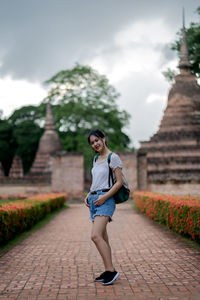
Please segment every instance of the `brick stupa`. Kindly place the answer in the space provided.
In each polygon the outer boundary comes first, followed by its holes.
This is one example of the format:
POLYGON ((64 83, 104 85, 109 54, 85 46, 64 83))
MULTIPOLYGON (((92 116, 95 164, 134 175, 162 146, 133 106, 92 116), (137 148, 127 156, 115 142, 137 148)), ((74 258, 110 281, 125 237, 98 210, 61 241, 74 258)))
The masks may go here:
POLYGON ((62 148, 60 140, 58 134, 55 129, 54 126, 54 120, 50 103, 47 103, 46 120, 45 130, 40 140, 38 150, 34 162, 28 175, 28 177, 35 178, 40 178, 44 179, 46 174, 46 178, 51 173, 50 156, 51 154, 62 150, 62 148))
POLYGON ((19 156, 15 156, 13 160, 11 168, 9 173, 9 177, 12 178, 22 178, 23 176, 23 167, 21 158, 19 156))
POLYGON ((156 184, 163 184, 161 191, 164 191, 164 185, 171 183, 177 186, 178 183, 181 193, 181 184, 187 185, 186 191, 192 194, 191 183, 200 188, 200 101, 200 87, 197 83, 197 78, 192 72, 192 67, 189 60, 185 26, 183 22, 179 67, 180 71, 179 75, 175 76, 175 82, 169 92, 167 105, 157 133, 152 136, 148 142, 141 142, 141 147, 138 152, 138 160, 142 163, 139 172, 139 189, 148 189, 156 192, 156 184))

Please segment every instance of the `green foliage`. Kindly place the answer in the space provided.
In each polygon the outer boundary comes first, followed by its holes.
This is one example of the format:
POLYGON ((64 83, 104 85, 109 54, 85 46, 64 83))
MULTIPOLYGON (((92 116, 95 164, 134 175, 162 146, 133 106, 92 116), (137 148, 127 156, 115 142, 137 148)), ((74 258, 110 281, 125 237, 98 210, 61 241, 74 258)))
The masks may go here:
MULTIPOLYGON (((186 36, 190 61, 192 64, 192 68, 197 77, 200 78, 200 22, 196 23, 192 22, 191 24, 190 22, 190 26, 186 31, 186 36)), ((173 44, 172 42, 171 48, 172 50, 177 51, 178 54, 180 54, 180 47, 182 35, 181 34, 181 29, 177 34, 177 39, 173 44)), ((163 74, 168 81, 172 81, 174 77, 173 75, 175 75, 178 73, 174 70, 168 69, 167 71, 163 72, 163 74)), ((196 11, 200 16, 200 7, 198 7, 196 11)))
POLYGON ((16 146, 16 142, 14 138, 13 131, 13 126, 6 120, 0 120, 0 160, 2 163, 5 175, 9 175, 8 174, 14 155, 16 146))
POLYGON ((174 77, 179 74, 178 73, 178 72, 169 68, 167 70, 162 72, 162 73, 168 82, 170 82, 170 83, 174 81, 174 77))
POLYGON ((87 136, 90 130, 98 128, 104 131, 109 138, 109 145, 112 150, 126 150, 130 142, 129 137, 123 132, 123 128, 128 124, 130 116, 127 112, 119 110, 116 102, 119 96, 115 89, 109 83, 107 78, 88 66, 82 66, 78 64, 72 69, 61 71, 46 82, 52 86, 47 98, 45 100, 54 104, 53 111, 55 119, 56 127, 60 133, 61 140, 63 144, 64 149, 70 151, 84 151, 85 161, 87 165, 89 160, 91 160, 91 153, 92 153, 87 144, 87 136))
POLYGON ((48 195, 41 195, 41 198, 37 196, 36 199, 28 199, 15 201, 7 203, 0 203, 0 225, 1 223, 0 232, 0 246, 6 243, 13 238, 18 234, 30 228, 35 224, 45 217, 50 212, 54 211, 63 206, 67 196, 60 194, 48 195))
POLYGON ((45 119, 46 107, 45 103, 43 103, 38 106, 31 106, 33 105, 28 106, 24 106, 19 109, 15 110, 11 116, 9 117, 9 121, 11 124, 16 126, 17 125, 24 122, 25 121, 31 121, 43 127, 45 119))
POLYGON ((52 87, 46 99, 53 104, 56 103, 54 110, 56 125, 59 131, 76 133, 80 135, 88 133, 91 129, 98 128, 105 130, 109 137, 118 134, 118 142, 120 148, 128 144, 129 140, 127 136, 121 140, 119 138, 122 135, 126 135, 122 133, 122 128, 127 125, 130 117, 128 113, 124 111, 119 111, 116 102, 119 96, 115 89, 109 84, 108 80, 105 76, 101 75, 90 67, 77 64, 73 69, 61 71, 46 82, 52 86, 52 87))
MULTIPOLYGON (((192 67, 195 74, 199 77, 200 77, 200 24, 198 23, 191 23, 189 28, 186 31, 186 35, 188 47, 189 54, 191 64, 192 62, 192 67)), ((181 32, 180 32, 177 34, 179 39, 172 44, 172 50, 174 50, 178 52, 179 53, 180 52, 181 36, 181 32)))
POLYGON ((37 124, 30 120, 25 120, 20 123, 14 127, 13 135, 14 135, 17 145, 15 153, 15 155, 18 155, 22 160, 23 164, 24 174, 28 172, 33 162, 38 146, 39 140, 43 132, 43 128, 42 130, 37 124))
POLYGON ((16 144, 14 153, 19 156, 22 160, 23 164, 24 173, 28 172, 33 162, 38 146, 39 140, 44 130, 38 125, 43 125, 45 120, 45 114, 46 106, 44 103, 38 106, 25 106, 19 109, 15 110, 13 114, 10 117, 8 121, 12 125, 13 129, 13 135, 16 144))
MULTIPOLYGON (((129 137, 123 132, 123 128, 128 125, 130 116, 127 112, 119 110, 116 102, 119 96, 114 87, 109 84, 108 80, 105 76, 101 75, 90 67, 77 64, 74 68, 67 70, 60 71, 46 82, 51 88, 46 99, 39 106, 25 106, 14 111, 7 122, 10 127, 15 144, 12 155, 8 160, 12 162, 13 154, 21 156, 25 173, 29 170, 35 156, 37 149, 39 140, 42 134, 45 122, 46 110, 46 102, 51 101, 55 123, 55 127, 59 134, 63 146, 63 150, 70 151, 83 152, 85 159, 85 166, 89 164, 92 160, 93 153, 87 143, 87 137, 90 130, 98 128, 104 131, 109 138, 108 142, 110 147, 113 151, 127 149, 130 142, 129 137)), ((4 152, 8 154, 8 146, 4 152)), ((12 138, 8 136, 8 141, 12 138)))
POLYGON ((192 197, 187 195, 183 196, 165 195, 158 194, 150 192, 140 191, 135 191, 133 197, 134 195, 134 204, 141 212, 146 214, 150 218, 164 225, 178 233, 191 238, 199 242, 200 240, 200 233, 199 229, 200 219, 200 197, 192 197))
POLYGON ((60 212, 70 207, 69 206, 69 205, 65 203, 63 203, 65 204, 61 207, 47 214, 39 221, 29 229, 26 229, 26 231, 24 231, 18 234, 18 233, 10 240, 5 243, 7 244, 0 245, 0 258, 13 247, 16 245, 17 245, 29 236, 34 232, 42 228, 52 219, 60 212))

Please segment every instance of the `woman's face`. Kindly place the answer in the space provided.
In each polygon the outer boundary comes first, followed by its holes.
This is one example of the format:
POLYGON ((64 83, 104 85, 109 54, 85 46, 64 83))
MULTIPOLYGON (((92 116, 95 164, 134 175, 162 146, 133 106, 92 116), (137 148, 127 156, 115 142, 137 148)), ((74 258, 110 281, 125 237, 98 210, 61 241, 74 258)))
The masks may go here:
POLYGON ((105 144, 105 138, 100 138, 96 136, 92 135, 91 137, 90 135, 90 144, 93 149, 98 152, 102 152, 103 148, 104 150, 105 144))

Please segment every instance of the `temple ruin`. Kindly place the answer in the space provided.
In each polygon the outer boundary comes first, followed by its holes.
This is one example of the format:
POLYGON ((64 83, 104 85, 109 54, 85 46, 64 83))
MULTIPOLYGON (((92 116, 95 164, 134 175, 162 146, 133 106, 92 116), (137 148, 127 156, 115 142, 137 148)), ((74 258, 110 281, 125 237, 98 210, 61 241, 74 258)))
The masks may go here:
POLYGON ((200 87, 197 83, 197 77, 193 74, 191 64, 189 60, 185 26, 183 23, 179 67, 180 73, 174 78, 175 82, 169 92, 167 105, 157 133, 152 136, 148 142, 141 142, 141 147, 138 152, 138 188, 142 190, 149 190, 155 192, 174 194, 189 194, 200 195, 200 87))
POLYGON ((21 158, 19 156, 15 156, 13 160, 11 168, 9 172, 9 177, 12 178, 22 178, 23 176, 23 167, 21 158))
POLYGON ((30 195, 54 192, 65 192, 68 196, 77 197, 83 196, 82 195, 84 187, 83 164, 83 153, 77 153, 62 151, 62 146, 57 131, 55 130, 53 114, 50 103, 47 102, 45 130, 40 140, 35 159, 29 173, 25 175, 23 173, 22 163, 19 157, 14 157, 8 178, 3 173, 2 165, 0 163, 0 196, 3 195, 13 196, 30 195))
MULTIPOLYGON (((189 59, 186 38, 186 31, 183 23, 179 67, 180 72, 174 79, 175 82, 169 92, 167 104, 158 131, 151 137, 149 141, 143 141, 140 148, 136 153, 126 152, 120 152, 119 154, 124 165, 124 172, 128 180, 131 191, 138 189, 141 190, 147 190, 160 193, 175 194, 179 195, 183 194, 200 195, 200 86, 198 85, 196 76, 192 71, 192 67, 189 59)), ((56 192, 64 192, 73 197, 82 197, 84 190, 89 187, 85 185, 83 168, 84 162, 82 153, 78 153, 62 151, 62 146, 58 134, 55 129, 52 111, 50 103, 47 103, 47 108, 45 129, 40 141, 37 153, 33 164, 29 173, 24 176, 20 158, 15 157, 10 171, 9 177, 4 176, 2 166, 0 162, 0 195, 7 194, 11 195, 18 194, 30 194, 56 192)))
POLYGON ((51 154, 58 152, 62 150, 62 146, 57 132, 55 129, 54 124, 54 120, 52 110, 50 103, 47 103, 46 118, 45 130, 40 140, 38 149, 34 162, 28 175, 28 177, 33 178, 44 178, 48 179, 51 175, 51 162, 50 158, 51 154))

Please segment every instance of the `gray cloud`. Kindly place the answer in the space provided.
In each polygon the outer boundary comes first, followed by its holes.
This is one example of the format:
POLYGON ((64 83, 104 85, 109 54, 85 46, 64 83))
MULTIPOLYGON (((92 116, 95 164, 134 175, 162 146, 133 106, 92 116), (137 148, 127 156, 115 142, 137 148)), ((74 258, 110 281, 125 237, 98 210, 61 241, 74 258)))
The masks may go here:
MULTIPOLYGON (((43 82, 60 70, 73 67, 76 62, 83 63, 90 62, 99 54, 110 60, 110 66, 113 57, 120 56, 120 50, 113 42, 115 36, 120 31, 137 21, 146 22, 160 18, 175 35, 181 26, 182 7, 185 6, 186 16, 186 26, 192 21, 198 21, 194 11, 199 5, 199 0, 162 1, 158 0, 141 1, 133 0, 70 0, 16 0, 0 0, 0 77, 9 75, 16 79, 25 79, 31 82, 43 82)), ((154 74, 144 72, 143 74, 129 74, 125 80, 116 85, 116 89, 121 92, 120 105, 131 113, 132 117, 131 125, 128 132, 136 143, 140 140, 147 139, 157 128, 162 116, 162 112, 166 104, 168 84, 158 79, 154 74), (154 93, 161 95, 166 94, 163 100, 146 103, 147 97, 154 93)), ((171 51, 169 45, 158 44, 153 46, 158 53, 160 68, 177 56, 171 51)))
POLYGON ((132 78, 120 84, 119 88, 121 95, 121 107, 125 108, 132 116, 131 120, 130 127, 127 131, 131 137, 134 145, 137 147, 139 146, 139 141, 143 141, 146 140, 156 132, 160 123, 162 116, 164 110, 166 106, 168 92, 170 87, 168 83, 163 80, 161 83, 158 79, 152 72, 151 74, 137 74, 132 78), (160 100, 149 103, 145 102, 150 94, 156 94, 160 96, 160 100))
POLYGON ((157 0, 139 3, 135 0, 112 0, 106 1, 76 0, 72 1, 66 0, 36 0, 32 1, 22 0, 15 1, 11 0, 1 0, 0 25, 0 34, 1 38, 0 49, 0 60, 3 61, 3 65, 0 69, 0 75, 10 74, 16 78, 26 78, 30 80, 44 80, 59 70, 65 68, 71 67, 77 61, 84 60, 92 52, 97 48, 109 42, 113 35, 124 26, 139 19, 147 20, 159 16, 166 19, 171 27, 180 22, 181 8, 182 4, 189 8, 185 15, 193 13, 194 8, 198 6, 198 1, 194 0, 188 6, 188 1, 167 1, 167 3, 157 0))

